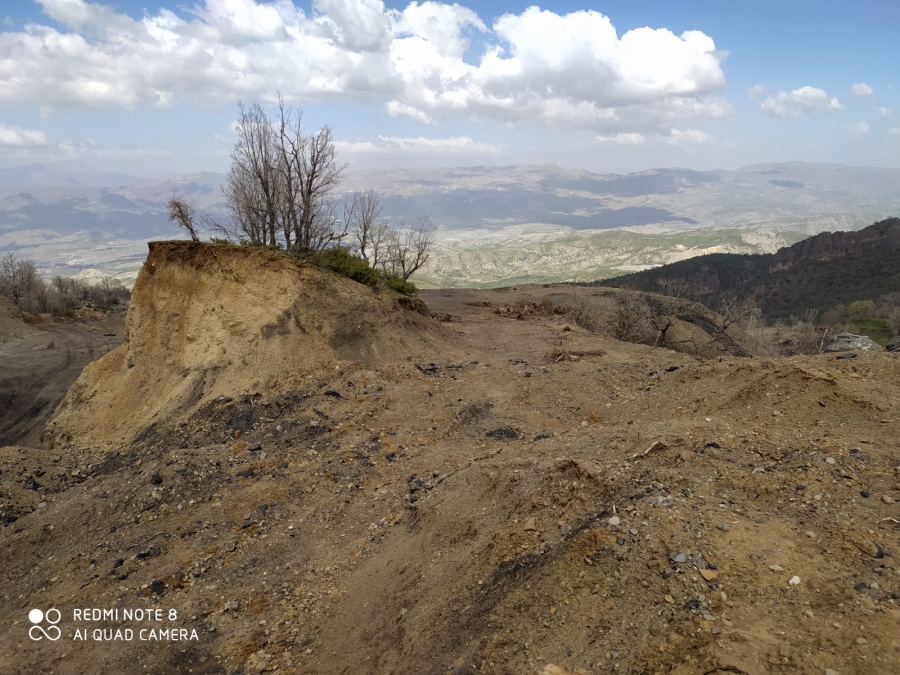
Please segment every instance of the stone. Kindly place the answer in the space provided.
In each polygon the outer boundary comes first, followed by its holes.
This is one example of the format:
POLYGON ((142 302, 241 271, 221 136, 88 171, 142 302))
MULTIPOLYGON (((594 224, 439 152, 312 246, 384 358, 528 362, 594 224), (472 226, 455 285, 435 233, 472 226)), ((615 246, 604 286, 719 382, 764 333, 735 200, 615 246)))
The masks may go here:
POLYGON ((727 523, 720 523, 722 524, 718 525, 718 529, 719 529, 724 532, 728 532, 730 529, 730 525, 727 523))
POLYGON ((788 583, 793 586, 799 585, 801 582, 799 576, 794 575, 796 576, 791 577, 791 578, 788 583))
POLYGON ((827 457, 825 460, 826 464, 833 465, 835 465, 836 464, 836 460, 832 457, 827 457))
POLYGON ((674 604, 674 598, 670 595, 665 595, 664 598, 666 602, 670 604, 674 604))
POLYGON ((621 521, 621 519, 617 516, 613 516, 609 518, 608 523, 611 527, 616 527, 620 525, 621 521))
POLYGON ((894 503, 894 499, 889 495, 883 495, 882 497, 882 501, 887 504, 889 504, 894 503))
POLYGON ((858 335, 849 333, 840 333, 830 340, 824 351, 829 352, 868 351, 882 351, 884 348, 879 345, 867 336, 858 335))
POLYGON ((524 531, 537 531, 536 521, 535 518, 530 518, 525 521, 524 526, 524 531))
POLYGON ((712 570, 706 569, 699 569, 699 573, 705 580, 710 581, 714 579, 718 576, 717 572, 712 570))

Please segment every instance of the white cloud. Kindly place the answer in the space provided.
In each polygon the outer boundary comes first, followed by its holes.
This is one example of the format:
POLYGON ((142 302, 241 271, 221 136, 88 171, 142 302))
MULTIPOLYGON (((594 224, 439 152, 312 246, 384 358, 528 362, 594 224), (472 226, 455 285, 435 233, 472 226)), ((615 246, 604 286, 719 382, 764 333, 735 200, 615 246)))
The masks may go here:
POLYGON ((136 20, 107 6, 80 0, 39 0, 46 15, 66 28, 32 24, 21 31, 0 31, 0 100, 11 105, 37 105, 46 113, 62 109, 169 106, 186 99, 202 105, 232 105, 237 99, 271 101, 279 90, 290 100, 305 102, 331 97, 388 101, 388 112, 423 121, 446 115, 514 123, 534 122, 590 128, 602 133, 660 133, 677 120, 730 116, 731 104, 714 94, 726 86, 721 64, 726 56, 705 33, 693 30, 677 35, 666 29, 639 28, 620 35, 607 17, 593 10, 561 15, 535 7, 502 16, 489 28, 471 8, 432 1, 413 2, 401 11, 386 9, 382 0, 315 0, 309 15, 289 0, 202 0, 183 16, 164 8, 136 20), (473 35, 480 39, 477 56, 464 58, 473 35))
POLYGON ((765 86, 760 83, 758 83, 746 89, 748 97, 752 99, 756 99, 760 96, 765 93, 765 86))
POLYGON ((851 86, 851 94, 858 96, 869 96, 873 94, 873 90, 870 86, 865 83, 856 83, 851 86))
POLYGON ((600 142, 612 142, 624 145, 633 145, 645 143, 645 136, 639 133, 620 133, 613 135, 599 135, 594 139, 600 142))
POLYGON ((900 139, 900 127, 895 127, 890 130, 890 133, 895 137, 899 139, 900 139))
POLYGON ((48 145, 48 139, 44 132, 33 130, 24 129, 17 126, 11 126, 0 123, 0 148, 12 148, 16 149, 44 147, 48 145))
POLYGON ((683 130, 672 129, 670 134, 666 142, 672 145, 698 145, 706 143, 709 139, 708 134, 699 130, 689 129, 683 130))
POLYGON ((443 138, 409 137, 383 136, 379 135, 376 141, 354 142, 340 142, 336 143, 339 150, 343 150, 353 153, 399 152, 410 154, 420 154, 458 156, 493 155, 500 153, 502 149, 498 146, 476 141, 467 136, 443 138))
POLYGON ((386 109, 389 115, 393 117, 404 116, 424 124, 432 124, 433 120, 430 116, 415 107, 396 101, 389 101, 386 105, 386 109))
POLYGON ((880 106, 873 106, 873 110, 883 117, 887 117, 891 115, 892 109, 888 107, 880 106))
POLYGON ((867 135, 870 129, 869 125, 863 121, 856 124, 847 127, 847 130, 850 135, 855 138, 861 138, 866 135, 867 135))
POLYGON ((843 108, 837 98, 829 96, 823 89, 805 86, 788 92, 780 91, 774 95, 770 95, 760 104, 760 108, 771 116, 780 118, 797 117, 827 111, 838 110, 843 108))

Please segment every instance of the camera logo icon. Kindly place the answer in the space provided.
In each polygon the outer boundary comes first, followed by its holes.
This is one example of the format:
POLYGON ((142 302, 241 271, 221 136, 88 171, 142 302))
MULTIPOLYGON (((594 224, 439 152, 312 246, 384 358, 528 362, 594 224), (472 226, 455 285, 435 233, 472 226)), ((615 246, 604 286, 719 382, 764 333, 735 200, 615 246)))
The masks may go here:
POLYGON ((47 639, 53 641, 59 640, 61 636, 61 630, 57 625, 61 618, 61 613, 58 609, 52 608, 45 612, 36 608, 30 611, 28 615, 29 619, 32 624, 29 630, 29 637, 34 641, 39 641, 43 639, 47 639), (47 628, 42 625, 46 619, 47 628))

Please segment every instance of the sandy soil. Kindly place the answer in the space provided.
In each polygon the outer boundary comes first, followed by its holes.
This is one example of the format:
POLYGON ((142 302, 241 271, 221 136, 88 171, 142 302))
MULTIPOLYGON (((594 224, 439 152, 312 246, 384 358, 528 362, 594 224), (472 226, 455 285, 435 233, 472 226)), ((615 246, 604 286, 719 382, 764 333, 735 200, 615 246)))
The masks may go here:
POLYGON ((124 341, 124 313, 113 313, 102 319, 36 326, 29 326, 27 337, 0 344, 0 446, 17 444, 40 447, 40 431, 55 408, 84 367, 124 341))
POLYGON ((0 487, 7 526, 0 533, 0 565, 4 580, 0 608, 0 671, 19 673, 147 672, 152 673, 454 674, 666 673, 691 674, 894 674, 900 671, 900 457, 896 435, 900 398, 900 356, 888 353, 767 359, 726 356, 708 359, 619 342, 585 332, 557 314, 534 314, 519 320, 492 312, 500 299, 566 302, 570 289, 529 287, 513 291, 428 291, 421 295, 443 321, 446 343, 412 357, 401 349, 377 362, 343 361, 280 390, 241 388, 156 424, 135 443, 71 443, 47 452, 14 446, 0 450, 0 487), (159 608, 166 619, 93 621, 75 618, 75 608, 159 608), (60 609, 60 641, 30 641, 29 609, 60 609), (140 640, 141 629, 185 628, 187 640, 140 640), (134 629, 134 639, 105 639, 103 629, 134 629))

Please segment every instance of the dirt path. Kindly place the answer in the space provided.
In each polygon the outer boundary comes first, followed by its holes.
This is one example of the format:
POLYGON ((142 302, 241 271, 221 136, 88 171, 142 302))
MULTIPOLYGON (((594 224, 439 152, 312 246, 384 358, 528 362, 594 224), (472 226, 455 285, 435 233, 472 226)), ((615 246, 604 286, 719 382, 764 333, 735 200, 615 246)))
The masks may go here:
POLYGON ((98 321, 43 326, 35 336, 0 345, 0 446, 17 445, 40 447, 40 433, 47 419, 86 364, 96 359, 124 341, 124 313, 118 313, 98 321))

